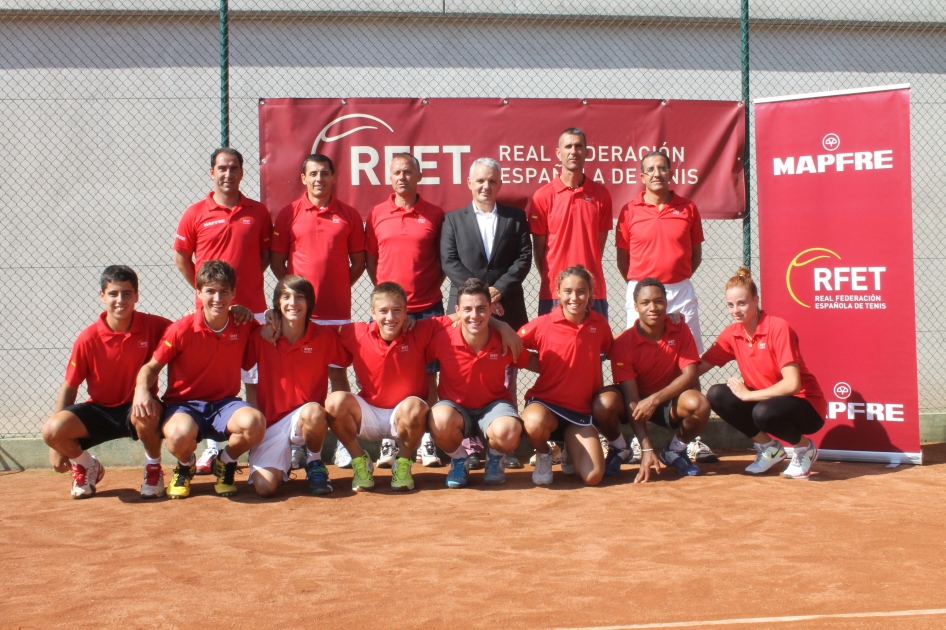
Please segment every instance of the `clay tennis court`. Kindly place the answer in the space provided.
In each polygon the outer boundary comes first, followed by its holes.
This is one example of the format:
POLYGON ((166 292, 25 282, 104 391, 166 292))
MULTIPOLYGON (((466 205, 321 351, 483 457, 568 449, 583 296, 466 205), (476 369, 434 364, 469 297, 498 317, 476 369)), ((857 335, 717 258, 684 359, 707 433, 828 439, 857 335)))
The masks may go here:
POLYGON ((398 628, 700 627, 724 619, 711 627, 875 628, 941 628, 946 626, 946 444, 925 445, 923 467, 819 462, 810 482, 738 474, 750 460, 747 451, 725 451, 721 463, 704 465, 705 476, 681 480, 666 470, 658 482, 643 486, 630 484, 636 465, 598 488, 583 488, 557 471, 552 488, 533 488, 530 468, 509 472, 506 486, 489 490, 481 484, 482 471, 472 472, 469 490, 448 490, 443 486, 446 468, 414 471, 418 489, 406 496, 390 493, 387 471, 378 472, 379 490, 357 496, 346 489, 350 472, 330 468, 338 489, 326 499, 308 496, 304 481, 291 482, 277 499, 259 500, 243 480, 233 500, 214 497, 210 477, 198 478, 190 500, 142 502, 138 496, 140 469, 109 468, 96 497, 79 502, 68 498, 69 478, 42 469, 0 476, 0 554, 4 575, 0 608, 1 627, 300 628, 398 628))

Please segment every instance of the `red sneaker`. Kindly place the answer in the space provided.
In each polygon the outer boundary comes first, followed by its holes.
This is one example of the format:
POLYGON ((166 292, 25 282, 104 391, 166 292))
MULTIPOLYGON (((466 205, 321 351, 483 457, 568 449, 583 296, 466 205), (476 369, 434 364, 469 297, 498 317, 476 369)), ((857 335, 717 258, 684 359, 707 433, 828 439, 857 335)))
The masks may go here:
POLYGON ((90 497, 94 495, 96 491, 96 486, 100 480, 104 477, 104 469, 98 460, 93 457, 93 464, 88 469, 75 463, 72 463, 73 482, 71 493, 72 499, 81 499, 90 497))
POLYGON ((196 475, 209 475, 213 473, 214 469, 214 462, 218 455, 218 450, 211 448, 206 448, 196 463, 196 475))
POLYGON ((164 474, 161 464, 149 464, 145 466, 143 483, 141 487, 141 498, 145 500, 163 497, 165 495, 164 474))

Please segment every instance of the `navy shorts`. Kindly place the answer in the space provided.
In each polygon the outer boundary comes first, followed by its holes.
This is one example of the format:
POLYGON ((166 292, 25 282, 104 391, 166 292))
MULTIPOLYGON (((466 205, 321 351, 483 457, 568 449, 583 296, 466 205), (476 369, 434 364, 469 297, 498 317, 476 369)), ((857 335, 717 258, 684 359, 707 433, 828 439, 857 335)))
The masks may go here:
MULTIPOLYGON (((408 314, 416 321, 420 321, 425 319, 444 316, 445 312, 442 302, 433 305, 426 310, 421 312, 408 314)), ((426 372, 429 374, 434 374, 440 372, 440 363, 438 359, 426 365, 426 372)))
POLYGON ((198 427, 197 442, 207 439, 218 441, 226 441, 229 435, 226 430, 227 423, 235 411, 250 405, 241 399, 234 397, 211 402, 197 400, 182 402, 168 403, 164 417, 165 421, 173 415, 178 413, 182 413, 190 416, 198 427))
POLYGON ((555 442, 565 442, 565 429, 569 423, 578 426, 592 426, 592 415, 579 412, 551 403, 546 402, 536 398, 532 398, 526 401, 526 406, 534 403, 539 404, 545 407, 554 415, 558 418, 558 425, 554 431, 550 435, 549 440, 555 442))
POLYGON ((79 418, 89 435, 88 437, 79 439, 79 445, 84 451, 92 447, 113 440, 123 438, 139 439, 135 428, 130 420, 131 403, 114 407, 108 407, 93 403, 79 403, 67 407, 63 410, 69 412, 79 418))

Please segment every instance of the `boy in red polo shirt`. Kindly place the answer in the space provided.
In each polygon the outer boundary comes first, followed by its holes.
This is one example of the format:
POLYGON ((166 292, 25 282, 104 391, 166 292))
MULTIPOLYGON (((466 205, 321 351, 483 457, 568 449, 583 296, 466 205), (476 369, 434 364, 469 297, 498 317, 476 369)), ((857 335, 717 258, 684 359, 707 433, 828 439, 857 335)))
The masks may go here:
POLYGON ((347 365, 351 357, 341 346, 332 328, 318 325, 309 321, 317 302, 313 286, 306 278, 298 275, 286 275, 277 283, 273 297, 273 308, 280 313, 280 334, 274 344, 263 340, 260 329, 252 335, 244 359, 244 365, 259 365, 258 403, 267 421, 267 428, 262 442, 252 449, 249 456, 250 480, 259 496, 272 497, 281 484, 288 479, 294 445, 306 448, 307 459, 304 463, 310 492, 315 495, 329 494, 333 489, 327 471, 321 460, 321 450, 328 426, 323 405, 327 394, 329 364, 347 365))
POLYGON ((450 455, 452 464, 446 480, 447 487, 460 488, 468 485, 469 455, 463 444, 464 438, 481 437, 489 443, 484 481, 488 485, 505 483, 502 460, 505 453, 513 452, 520 441, 522 425, 515 402, 505 384, 506 369, 510 364, 522 369, 529 363, 529 352, 521 352, 517 358, 511 353, 503 354, 502 342, 498 334, 492 334, 489 327, 493 308, 488 285, 477 278, 471 278, 458 287, 456 311, 460 318, 460 325, 436 331, 427 347, 427 358, 440 360, 441 370, 438 392, 440 400, 431 409, 431 433, 437 445, 450 455))
POLYGON ((642 450, 641 465, 635 482, 648 482, 651 468, 659 474, 661 463, 671 466, 682 476, 699 475, 699 467, 688 457, 687 444, 707 426, 710 412, 710 402, 700 393, 697 371, 700 361, 692 335, 684 322, 674 323, 667 318, 666 289, 657 278, 644 278, 636 285, 633 296, 639 317, 634 326, 624 331, 613 343, 610 354, 615 385, 602 389, 594 399, 593 414, 598 429, 611 441, 604 474, 611 476, 619 473, 621 465, 629 459, 630 451, 620 429, 620 422, 631 423, 642 450), (647 430, 648 420, 675 432, 671 441, 656 458, 647 430))
MULTIPOLYGON (((241 288, 239 297, 234 298, 234 303, 249 308, 261 324, 265 306, 263 273, 270 264, 270 246, 272 227, 270 213, 264 205, 243 195, 240 190, 243 173, 244 158, 236 149, 222 147, 215 150, 211 156, 209 173, 214 187, 206 198, 188 207, 182 215, 174 239, 175 263, 190 286, 195 287, 195 272, 206 260, 223 260, 235 269, 241 288)), ((210 474, 214 457, 222 446, 209 439, 206 449, 199 459, 197 465, 198 474, 210 474)), ((242 372, 242 381, 247 384, 247 398, 252 404, 255 400, 256 375, 255 368, 242 372)))
POLYGON ((42 426, 43 439, 50 447, 50 459, 54 469, 62 473, 71 468, 73 477, 71 494, 76 500, 92 496, 105 472, 100 462, 87 451, 91 447, 111 440, 127 437, 141 441, 145 448, 146 462, 141 492, 142 499, 160 498, 165 492, 161 462, 160 408, 141 416, 131 413, 134 381, 139 369, 148 361, 170 323, 167 319, 134 310, 138 300, 138 277, 132 269, 122 264, 106 267, 100 278, 100 298, 106 309, 96 322, 83 330, 75 341, 53 415, 42 426), (83 381, 87 384, 89 399, 76 405, 78 389, 83 381))
MULTIPOLYGON (((442 209, 422 199, 416 190, 423 176, 419 161, 410 152, 393 155, 390 167, 390 180, 393 190, 389 198, 371 209, 366 222, 367 270, 373 284, 391 281, 403 286, 407 296, 407 313, 416 320, 443 316, 445 312, 442 299, 441 286, 445 277, 440 262, 440 242, 444 213, 442 209)), ((424 466, 439 466, 440 462, 429 434, 425 434, 417 456, 424 466)), ((390 466, 398 454, 394 441, 384 440, 378 465, 383 467, 390 466)), ((435 361, 427 366, 429 398, 426 402, 431 406, 436 400, 437 374, 439 367, 435 361)))
MULTIPOLYGON (((371 293, 372 323, 353 322, 336 329, 342 345, 352 357, 352 363, 362 388, 358 394, 334 392, 327 398, 325 406, 329 426, 336 437, 351 453, 354 473, 352 485, 354 491, 368 490, 374 486, 370 460, 358 443, 358 438, 371 441, 400 439, 399 456, 392 467, 392 489, 409 490, 415 487, 410 468, 413 460, 400 454, 410 454, 420 441, 427 427, 429 411, 427 403, 426 349, 434 333, 452 324, 459 316, 440 317, 418 321, 408 331, 407 297, 403 288, 395 282, 382 282, 371 293)), ((494 319, 489 325, 500 331, 505 345, 515 348, 519 343, 515 331, 502 322, 494 319)))
POLYGON ((234 298, 237 279, 235 270, 224 261, 212 260, 202 264, 195 278, 202 309, 177 321, 168 328, 152 358, 138 373, 132 412, 141 416, 157 413, 160 407, 151 392, 162 369, 169 364, 167 389, 164 396, 165 409, 163 431, 166 447, 178 460, 168 494, 173 499, 188 497, 196 463, 194 453, 200 440, 208 438, 228 444, 214 460, 215 490, 219 496, 232 496, 237 490, 234 480, 237 458, 262 440, 265 430, 265 420, 262 414, 238 397, 240 389, 240 368, 250 336, 260 325, 254 321, 238 326, 228 312, 234 298))

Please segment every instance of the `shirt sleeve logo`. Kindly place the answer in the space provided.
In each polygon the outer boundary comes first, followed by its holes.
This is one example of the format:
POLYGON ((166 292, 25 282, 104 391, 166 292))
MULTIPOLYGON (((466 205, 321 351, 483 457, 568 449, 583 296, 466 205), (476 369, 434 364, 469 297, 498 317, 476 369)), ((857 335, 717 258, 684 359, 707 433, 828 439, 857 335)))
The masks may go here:
POLYGON ((73 367, 77 367, 77 364, 75 363, 76 362, 70 361, 70 365, 73 367))
POLYGON ((186 238, 183 236, 179 234, 175 234, 174 236, 176 240, 186 241, 186 238))
POLYGON ((164 339, 164 343, 170 348, 173 348, 173 346, 169 341, 165 340, 164 339))

